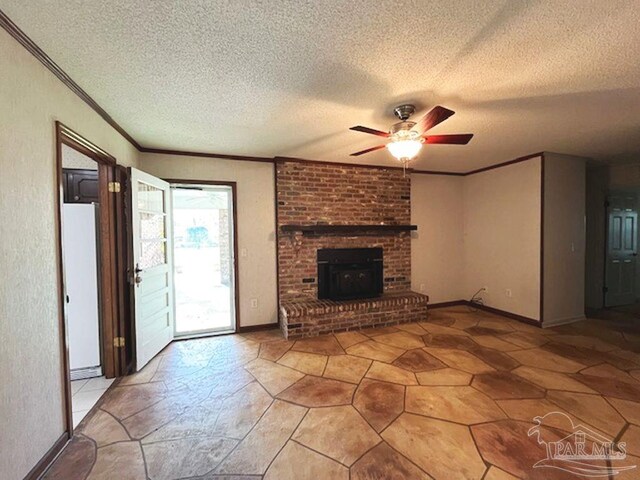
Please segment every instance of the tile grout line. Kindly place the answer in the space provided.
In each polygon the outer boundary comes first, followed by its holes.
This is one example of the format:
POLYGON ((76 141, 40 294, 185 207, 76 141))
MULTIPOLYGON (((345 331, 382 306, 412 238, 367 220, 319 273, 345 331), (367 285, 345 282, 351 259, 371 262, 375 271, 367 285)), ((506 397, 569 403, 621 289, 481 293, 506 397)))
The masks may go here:
POLYGON ((295 427, 292 432, 282 446, 271 460, 268 465, 265 471, 262 475, 266 475, 273 463, 278 457, 282 451, 290 441, 293 441, 292 438, 295 433, 298 429, 308 414, 311 409, 307 407, 307 410, 295 427))

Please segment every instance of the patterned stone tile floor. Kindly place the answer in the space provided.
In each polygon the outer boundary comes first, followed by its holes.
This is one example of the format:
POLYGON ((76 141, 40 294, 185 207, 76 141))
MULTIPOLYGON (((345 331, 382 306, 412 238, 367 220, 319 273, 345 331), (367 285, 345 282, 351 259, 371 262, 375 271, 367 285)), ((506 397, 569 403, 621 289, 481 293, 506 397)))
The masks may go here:
MULTIPOLYGON (((527 435, 535 417, 554 411, 565 412, 576 421, 611 439, 627 442, 627 463, 640 465, 640 332, 621 318, 592 319, 576 324, 544 330, 464 306, 432 311, 424 322, 286 342, 276 330, 177 342, 170 345, 142 371, 115 384, 77 430, 72 441, 47 474, 48 479, 78 480, 91 479, 296 479, 447 479, 578 478, 557 469, 532 469, 532 465, 546 456, 545 446, 527 435)), ((564 436, 571 429, 560 423, 549 428, 548 435, 564 436)), ((616 479, 640 478, 640 470, 617 474, 616 479)))

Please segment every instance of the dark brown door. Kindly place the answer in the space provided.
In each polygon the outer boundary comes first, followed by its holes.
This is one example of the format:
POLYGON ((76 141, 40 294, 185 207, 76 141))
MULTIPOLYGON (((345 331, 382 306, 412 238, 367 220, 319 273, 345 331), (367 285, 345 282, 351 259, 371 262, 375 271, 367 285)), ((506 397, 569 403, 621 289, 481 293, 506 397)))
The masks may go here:
POLYGON ((63 169, 64 195, 64 203, 82 203, 86 204, 93 203, 98 203, 99 199, 99 183, 97 170, 79 169, 63 169))

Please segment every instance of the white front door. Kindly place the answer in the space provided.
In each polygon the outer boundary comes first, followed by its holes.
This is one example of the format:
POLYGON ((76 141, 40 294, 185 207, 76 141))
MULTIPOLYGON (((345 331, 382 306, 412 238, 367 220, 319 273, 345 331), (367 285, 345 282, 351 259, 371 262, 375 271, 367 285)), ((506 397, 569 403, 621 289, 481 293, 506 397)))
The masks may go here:
POLYGON ((136 169, 132 168, 131 175, 133 254, 135 322, 136 344, 136 370, 140 370, 169 343, 173 340, 174 330, 174 313, 172 228, 170 187, 168 183, 136 169))

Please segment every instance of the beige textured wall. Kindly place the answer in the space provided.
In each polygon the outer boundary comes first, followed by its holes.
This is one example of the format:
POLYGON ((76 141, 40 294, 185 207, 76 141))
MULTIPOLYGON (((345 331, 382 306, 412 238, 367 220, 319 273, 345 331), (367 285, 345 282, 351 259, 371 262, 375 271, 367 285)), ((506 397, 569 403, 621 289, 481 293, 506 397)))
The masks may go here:
POLYGON ((534 319, 539 320, 541 205, 541 158, 536 158, 507 166, 464 177, 464 239, 465 291, 464 298, 468 299, 481 287, 488 287, 488 293, 484 294, 485 305, 534 319), (512 297, 506 295, 506 289, 511 289, 512 297))
POLYGON ((62 147, 62 168, 77 169, 98 170, 98 164, 96 161, 73 148, 63 144, 62 147))
POLYGON ((240 321, 243 326, 277 323, 276 253, 275 232, 275 200, 274 165, 268 163, 235 161, 207 158, 151 154, 140 154, 140 169, 161 178, 204 180, 233 181, 237 182, 237 192, 238 242, 239 254, 238 263, 239 271, 240 321), (258 298, 258 309, 251 309, 251 298, 258 298), (248 256, 243 257, 241 253, 244 248, 248 256))
POLYGON ((464 224, 463 219, 464 206, 463 197, 463 187, 464 177, 412 174, 411 179, 411 223, 418 226, 418 231, 412 234, 412 290, 429 295, 430 304, 464 299, 463 228, 464 224))
POLYGON ((586 183, 586 158, 550 153, 545 153, 544 184, 544 293, 543 323, 547 326, 584 318, 585 302, 585 248, 586 236, 585 223, 586 183))
POLYGON ((628 165, 612 165, 604 168, 607 170, 607 175, 608 187, 612 189, 636 188, 640 186, 640 165, 636 164, 630 164, 628 165))
POLYGON ((0 172, 0 270, 3 279, 0 283, 0 402, 0 477, 7 480, 21 479, 40 459, 63 433, 63 397, 58 322, 57 269, 55 234, 55 120, 61 121, 116 157, 121 164, 135 164, 138 152, 9 35, 0 28, 0 172))

